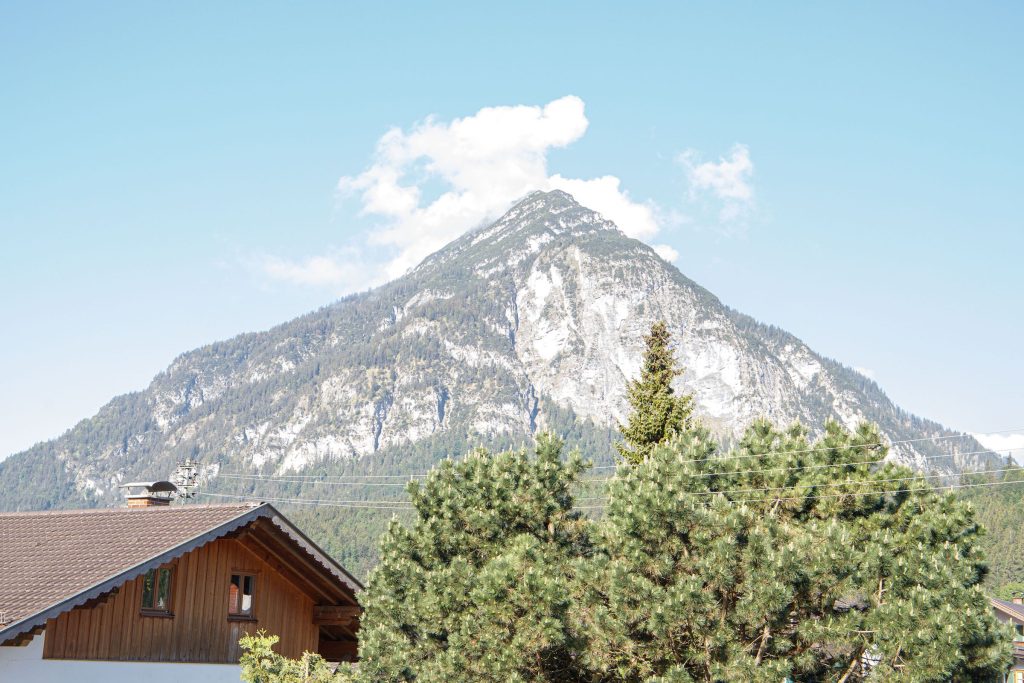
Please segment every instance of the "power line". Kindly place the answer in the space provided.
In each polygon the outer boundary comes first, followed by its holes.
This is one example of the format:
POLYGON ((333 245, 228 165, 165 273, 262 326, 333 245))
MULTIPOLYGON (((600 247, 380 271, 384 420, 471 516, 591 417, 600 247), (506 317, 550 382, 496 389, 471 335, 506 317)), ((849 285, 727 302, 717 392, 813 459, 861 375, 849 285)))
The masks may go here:
POLYGON ((283 477, 298 479, 303 479, 320 478, 333 476, 342 477, 351 477, 371 479, 404 479, 416 477, 426 477, 431 472, 405 474, 385 475, 361 475, 357 474, 349 475, 336 475, 304 474, 264 475, 233 471, 229 472, 220 473, 214 476, 237 477, 262 477, 266 476, 283 477))
MULTIPOLYGON (((791 471, 810 469, 823 469, 866 464, 878 464, 887 462, 883 457, 881 459, 810 465, 800 465, 772 468, 740 470, 725 470, 713 472, 689 474, 688 477, 695 478, 699 477, 703 478, 724 475, 749 474, 772 472, 791 471)), ((983 450, 959 453, 955 455, 964 456, 991 453, 1000 454, 1004 452, 1010 455, 1015 449, 1005 449, 1001 450, 985 449, 983 450)), ((600 483, 616 480, 614 476, 608 477, 581 479, 577 481, 585 483, 594 482, 600 483)), ((928 460, 946 458, 951 457, 948 455, 923 456, 920 460, 928 460)), ((970 474, 981 473, 968 471, 960 474, 970 474)), ((778 454, 786 455, 786 451, 778 454)))
MULTIPOLYGON (((890 447, 901 444, 916 443, 926 441, 937 441, 958 438, 975 438, 973 434, 962 433, 950 435, 901 440, 886 442, 878 442, 858 444, 849 444, 840 448, 863 448, 881 446, 890 447)), ((765 456, 765 453, 752 453, 752 454, 717 456, 679 461, 685 463, 691 463, 704 462, 713 460, 721 461, 765 456)), ((779 454, 794 454, 833 450, 838 447, 832 446, 822 446, 814 448, 784 451, 778 451, 779 454)), ((994 431, 989 434, 997 434, 1024 431, 1024 427, 994 431)), ((598 466, 591 469, 603 469, 616 468, 620 465, 598 466)), ((957 453, 951 453, 937 457, 954 457, 957 453)), ((981 452, 994 452, 991 448, 981 452)))
MULTIPOLYGON (((848 492, 833 494, 819 494, 802 496, 738 499, 729 500, 731 504, 752 502, 777 501, 802 501, 835 498, 881 495, 919 491, 928 492, 1024 484, 1024 478, 1020 480, 932 486, 924 489, 904 488, 848 492)), ((273 502, 359 509, 375 509, 416 510, 411 502, 405 503, 401 501, 344 501, 312 499, 268 497, 200 492, 198 495, 241 500, 273 502)), ((858 482, 844 482, 844 484, 864 484, 881 483, 889 481, 912 481, 927 478, 919 475, 918 477, 858 482)), ((574 509, 605 509, 608 504, 575 506, 574 509)), ((731 491, 717 491, 715 492, 683 492, 691 494, 724 495, 731 491)), ((757 493, 760 489, 737 489, 730 493, 757 493)), ((997 473, 1004 470, 992 470, 987 473, 997 473)), ((1019 471, 1018 467, 1004 471, 1019 471)), ((796 487, 787 487, 779 490, 788 490, 796 487)))
MULTIPOLYGON (((924 437, 886 442, 882 441, 860 444, 850 444, 843 448, 864 448, 880 446, 890 447, 903 444, 931 441, 941 441, 959 438, 976 438, 972 433, 962 433, 942 436, 924 437)), ((428 476, 430 471, 404 474, 386 475, 337 475, 338 479, 345 477, 365 479, 405 479, 428 476)), ((768 453, 752 453, 739 455, 724 455, 679 461, 683 463, 694 463, 712 461, 724 461, 760 457, 768 453)), ((291 475, 270 475, 266 478, 278 478, 299 481, 310 479, 327 481, 324 477, 333 475, 301 474, 291 475)), ((784 451, 778 451, 782 455, 786 455, 835 450, 835 446, 819 446, 813 448, 784 451)), ((260 478, 266 475, 251 474, 243 472, 232 471, 220 473, 214 476, 241 478, 260 478)), ((925 457, 924 459, 942 458, 993 452, 1002 452, 992 449, 964 453, 952 453, 925 457)), ((999 434, 1024 431, 1024 427, 991 431, 989 434, 999 434)), ((594 466, 590 470, 615 469, 621 465, 594 466)))
POLYGON ((320 479, 312 479, 306 480, 289 478, 289 475, 255 475, 235 474, 224 474, 220 476, 230 479, 236 479, 283 483, 318 484, 360 486, 393 487, 399 487, 403 488, 407 486, 409 482, 403 483, 377 482, 373 481, 367 482, 347 481, 320 479))
MULTIPOLYGON (((791 486, 775 487, 745 488, 729 490, 682 492, 691 495, 705 495, 770 492, 791 490, 802 487, 813 488, 837 488, 850 485, 901 482, 913 481, 954 476, 947 474, 932 474, 926 475, 918 474, 910 476, 858 481, 837 481, 826 484, 805 484, 797 483, 791 486)), ((987 470, 981 470, 969 473, 975 475, 996 474, 1016 471, 1024 473, 1020 467, 1011 467, 1011 468, 987 470)))
POLYGON ((204 492, 199 492, 199 495, 240 500, 287 503, 349 508, 354 509, 390 509, 415 510, 411 503, 404 503, 400 501, 342 501, 313 499, 266 497, 247 495, 224 494, 204 492))
MULTIPOLYGON (((802 501, 833 498, 868 496, 891 494, 919 491, 930 492, 938 491, 1020 484, 1024 484, 1024 478, 1019 480, 965 484, 955 484, 940 486, 933 486, 926 489, 903 488, 833 494, 813 495, 806 496, 736 499, 729 501, 731 504, 772 501, 802 501)), ((609 505, 592 505, 590 506, 576 506, 576 509, 604 509, 609 505)))
MULTIPOLYGON (((284 475, 236 474, 232 473, 220 475, 227 478, 245 480, 257 482, 350 486, 384 487, 405 488, 409 483, 343 481, 341 477, 333 479, 295 479, 291 477, 305 475, 284 475)), ((885 459, 880 458, 875 460, 847 461, 836 463, 815 464, 741 470, 726 470, 688 474, 689 478, 708 478, 716 476, 729 476, 743 474, 760 474, 776 472, 809 470, 814 469, 829 469, 867 464, 868 465, 886 463, 885 459)), ((1010 455, 1015 449, 996 450, 992 449, 956 453, 960 457, 990 453, 1010 455)), ((578 479, 575 484, 603 483, 615 480, 615 476, 578 479)), ((931 460, 951 457, 950 455, 923 456, 920 460, 931 460)), ((985 471, 965 472, 962 474, 979 474, 985 471)), ((780 452, 781 456, 788 452, 780 452)))

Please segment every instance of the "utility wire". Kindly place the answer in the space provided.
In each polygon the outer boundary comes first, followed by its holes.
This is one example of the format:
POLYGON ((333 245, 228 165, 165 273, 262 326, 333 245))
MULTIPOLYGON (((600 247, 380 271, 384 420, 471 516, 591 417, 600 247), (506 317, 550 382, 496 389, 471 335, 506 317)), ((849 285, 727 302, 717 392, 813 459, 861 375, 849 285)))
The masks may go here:
POLYGON ((224 474, 218 476, 230 479, 251 480, 265 482, 308 484, 343 485, 356 486, 399 487, 403 488, 407 486, 409 482, 403 483, 379 482, 372 481, 368 482, 348 481, 321 479, 311 479, 307 480, 297 479, 293 479, 286 475, 261 475, 255 474, 251 475, 239 474, 224 474))
POLYGON ((414 510, 413 504, 400 501, 343 501, 312 499, 269 497, 202 492, 198 493, 203 496, 241 500, 286 503, 349 508, 356 509, 391 509, 414 510))
MULTIPOLYGON (((802 496, 738 499, 728 501, 733 504, 770 500, 777 501, 801 501, 836 498, 882 495, 918 491, 930 492, 1024 484, 1024 478, 1019 480, 931 486, 925 489, 903 488, 848 492, 833 494, 819 494, 802 496)), ((416 510, 410 502, 394 501, 344 501, 313 499, 267 497, 199 492, 199 495, 240 500, 271 502, 360 509, 416 510)), ((608 504, 575 506, 574 509, 605 509, 608 504)), ((843 482, 843 484, 865 484, 882 483, 889 480, 878 480, 859 482, 843 482)), ((755 493, 760 489, 737 489, 731 493, 755 493)), ((687 492, 713 495, 730 493, 728 490, 715 492, 687 492)), ((902 478, 901 481, 919 480, 927 477, 919 476, 912 478, 902 478)), ((787 487, 779 490, 788 490, 796 487, 787 487)), ((1017 471, 1017 467, 1006 471, 1017 471)), ((998 473, 998 469, 987 473, 998 473)), ((823 487, 822 488, 834 488, 835 486, 823 487)))
MULTIPOLYGON (((977 438, 972 434, 966 433, 939 436, 900 440, 886 442, 882 441, 860 444, 851 444, 845 448, 862 448, 882 446, 889 447, 903 444, 916 443, 928 441, 940 441, 958 438, 977 438)), ((685 463, 691 463, 711 461, 724 461, 760 457, 767 454, 763 453, 753 453, 749 454, 712 456, 707 458, 694 459, 679 461, 685 463)), ((356 478, 389 479, 420 477, 425 477, 429 475, 430 471, 405 474, 387 475, 338 475, 356 478)), ((785 455, 835 450, 835 446, 818 446, 818 447, 778 452, 785 455)), ((286 477, 297 481, 308 479, 323 479, 324 475, 311 474, 307 475, 297 474, 293 475, 274 475, 280 477, 286 477)), ((1000 452, 991 449, 969 453, 952 453, 928 457, 933 458, 950 457, 990 452, 1000 452)), ((218 474, 214 476, 257 477, 264 476, 235 471, 218 474)), ((991 431, 989 434, 999 434, 1024 431, 1024 427, 991 431)), ((607 465, 589 468, 593 470, 604 469, 615 469, 621 465, 607 465)))
MULTIPOLYGON (((232 479, 249 480, 257 482, 350 486, 387 487, 404 488, 410 483, 372 482, 346 481, 339 478, 306 479, 306 475, 272 475, 227 473, 216 476, 232 479)), ((722 476, 817 469, 827 469, 866 464, 879 464, 887 462, 883 457, 879 459, 833 463, 738 470, 726 470, 686 475, 692 478, 707 478, 717 476, 722 476)), ((1000 454, 1004 452, 1009 455, 1016 449, 985 449, 954 454, 961 457, 989 453, 1000 454)), ((615 476, 577 479, 577 484, 601 483, 615 480, 615 476)), ((943 455, 925 456, 919 460, 930 460, 948 458, 952 455, 942 454, 943 455)), ((966 472, 963 474, 970 474, 978 472, 966 472)), ((779 452, 781 456, 788 452, 779 452)))
MULTIPOLYGON (((733 489, 731 490, 680 492, 689 495, 704 496, 722 494, 735 494, 785 491, 800 488, 807 488, 828 489, 851 485, 884 483, 913 481, 955 476, 955 475, 941 474, 918 474, 910 476, 857 481, 856 480, 834 481, 826 484, 796 483, 790 486, 733 489)), ((968 474, 975 475, 997 474, 1015 471, 1024 473, 1020 467, 1011 467, 1011 468, 987 470, 980 470, 968 474)))
MULTIPOLYGON (((896 445, 929 441, 937 441, 958 438, 977 438, 973 434, 963 433, 951 435, 901 440, 886 442, 878 442, 858 444, 850 444, 839 448, 863 448, 880 446, 885 447, 891 447, 896 445)), ((706 462, 711 460, 722 461, 757 457, 761 457, 767 453, 753 453, 749 454, 716 456, 678 461, 684 463, 706 462)), ((780 454, 787 455, 822 451, 837 450, 836 446, 820 446, 816 448, 776 451, 780 454)), ((990 434, 995 434, 1024 431, 1024 427, 995 431, 990 434)), ((613 466, 601 466, 600 470, 618 467, 618 464, 613 466)), ((939 457, 953 457, 957 453, 950 453, 939 457)), ((990 452, 990 449, 982 452, 990 452)))
POLYGON ((361 475, 357 474, 349 475, 322 475, 318 474, 266 475, 254 474, 237 471, 230 471, 228 472, 219 472, 213 477, 225 476, 246 477, 278 476, 298 479, 321 478, 327 476, 350 477, 372 479, 389 479, 417 477, 425 477, 429 475, 429 472, 421 473, 399 474, 391 475, 361 475))
MULTIPOLYGON (((1024 484, 1024 478, 1019 480, 965 484, 956 484, 930 487, 926 489, 905 488, 831 494, 787 497, 768 497, 745 499, 735 499, 728 502, 733 504, 753 502, 778 501, 802 501, 822 499, 880 495, 920 491, 930 492, 942 490, 950 490, 998 486, 1005 485, 1024 484)), ((608 505, 592 505, 590 506, 576 506, 576 509, 604 509, 608 505)))
MULTIPOLYGON (((880 464, 888 462, 883 458, 872 460, 852 461, 836 463, 809 465, 800 465, 772 468, 740 470, 726 470, 704 473, 698 473, 686 475, 693 478, 728 475, 774 472, 844 467, 865 464, 880 464)), ((1015 449, 985 449, 976 451, 957 453, 956 456, 965 456, 989 453, 1000 454, 1004 452, 1010 455, 1015 449)), ((616 477, 600 477, 581 479, 577 480, 584 483, 613 481, 616 477)), ((947 458, 952 457, 947 454, 921 457, 920 460, 927 460, 947 458)), ((978 472, 965 471, 960 474, 973 474, 978 472)), ((787 452, 779 452, 784 456, 787 452)))

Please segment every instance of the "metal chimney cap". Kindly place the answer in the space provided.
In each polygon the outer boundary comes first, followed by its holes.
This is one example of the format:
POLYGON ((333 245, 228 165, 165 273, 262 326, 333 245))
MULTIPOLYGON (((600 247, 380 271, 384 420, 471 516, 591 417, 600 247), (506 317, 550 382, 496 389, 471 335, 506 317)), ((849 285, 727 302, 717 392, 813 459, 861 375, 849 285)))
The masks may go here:
POLYGON ((140 487, 144 488, 150 493, 178 492, 178 488, 172 482, 166 481, 156 481, 154 482, 132 482, 122 484, 118 487, 123 489, 128 488, 140 487))

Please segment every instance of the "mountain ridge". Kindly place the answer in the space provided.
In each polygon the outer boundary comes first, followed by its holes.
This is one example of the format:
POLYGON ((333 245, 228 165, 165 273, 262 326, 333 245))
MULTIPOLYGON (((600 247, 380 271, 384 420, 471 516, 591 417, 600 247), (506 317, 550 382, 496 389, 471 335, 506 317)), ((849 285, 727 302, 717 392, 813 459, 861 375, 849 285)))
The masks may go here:
POLYGON ((119 396, 59 437, 0 461, 0 510, 118 503, 117 483, 143 476, 166 477, 176 461, 190 456, 206 462, 209 490, 233 490, 222 471, 280 474, 316 470, 405 472, 463 452, 468 444, 508 445, 523 442, 542 427, 579 425, 579 440, 593 445, 597 460, 609 460, 612 426, 625 417, 624 384, 638 372, 643 335, 655 318, 668 320, 685 370, 678 389, 695 392, 700 418, 724 436, 732 436, 759 415, 784 424, 798 419, 816 433, 828 417, 852 427, 862 418, 875 421, 890 440, 940 438, 933 443, 896 444, 890 457, 909 466, 950 474, 986 466, 997 461, 969 436, 960 434, 896 407, 876 383, 836 361, 815 353, 795 336, 733 310, 656 254, 563 192, 530 193, 495 222, 464 234, 395 281, 337 301, 262 332, 246 333, 181 354, 143 390, 119 396))

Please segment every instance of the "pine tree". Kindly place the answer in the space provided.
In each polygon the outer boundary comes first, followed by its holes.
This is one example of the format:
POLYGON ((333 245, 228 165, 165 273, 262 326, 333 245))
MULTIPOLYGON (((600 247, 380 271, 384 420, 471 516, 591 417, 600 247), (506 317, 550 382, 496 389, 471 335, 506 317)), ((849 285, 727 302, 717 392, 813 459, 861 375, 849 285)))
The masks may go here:
POLYGON ((255 634, 246 634, 239 641, 243 653, 240 659, 241 680, 247 683, 347 683, 344 674, 336 675, 333 667, 318 654, 306 652, 298 659, 291 659, 284 657, 271 648, 280 640, 277 635, 269 635, 261 629, 255 634))
POLYGON ((593 536, 596 551, 578 564, 572 628, 587 635, 587 646, 579 660, 602 680, 627 681, 843 681, 960 682, 991 679, 1008 665, 1010 640, 994 618, 980 585, 986 569, 978 543, 981 533, 969 506, 948 493, 940 494, 906 468, 879 463, 884 455, 877 430, 866 425, 853 434, 830 422, 822 439, 812 445, 800 426, 782 432, 761 421, 748 429, 736 450, 720 458, 709 435, 698 428, 656 448, 638 465, 621 468, 611 485, 608 507, 593 536))
POLYGON ((394 522, 382 541, 380 563, 370 576, 368 588, 360 599, 366 610, 361 622, 359 679, 365 681, 407 681, 449 683, 453 681, 588 681, 572 655, 583 647, 568 625, 571 592, 570 561, 588 551, 587 521, 574 511, 570 490, 584 466, 577 454, 561 461, 562 441, 542 434, 532 458, 522 451, 494 455, 479 449, 460 462, 443 461, 422 484, 409 485, 417 519, 408 527, 394 522))
POLYGON ((624 442, 617 445, 620 455, 630 463, 637 464, 644 460, 655 445, 692 427, 692 395, 676 396, 671 384, 683 371, 678 365, 670 346, 671 336, 664 320, 653 323, 649 336, 644 337, 646 345, 640 379, 629 381, 627 396, 632 411, 627 424, 618 426, 624 442))
MULTIPOLYGON (((707 430, 693 426, 654 446, 639 463, 621 466, 609 485, 604 515, 592 522, 574 512, 572 490, 585 466, 577 454, 563 462, 561 441, 542 434, 534 454, 474 452, 461 462, 445 461, 410 491, 416 517, 410 526, 394 522, 382 541, 382 559, 363 594, 358 667, 342 667, 330 683, 493 681, 581 683, 591 681, 716 683, 722 681, 833 683, 964 683, 997 679, 1011 661, 1011 633, 997 622, 981 587, 987 568, 979 543, 983 531, 968 504, 903 467, 887 463, 877 428, 865 424, 852 433, 831 421, 813 444, 799 424, 782 431, 762 420, 748 428, 735 449, 722 456, 707 430)), ((272 654, 269 639, 246 640, 245 673, 255 683, 302 683, 326 680, 321 659, 285 660, 272 654)))

